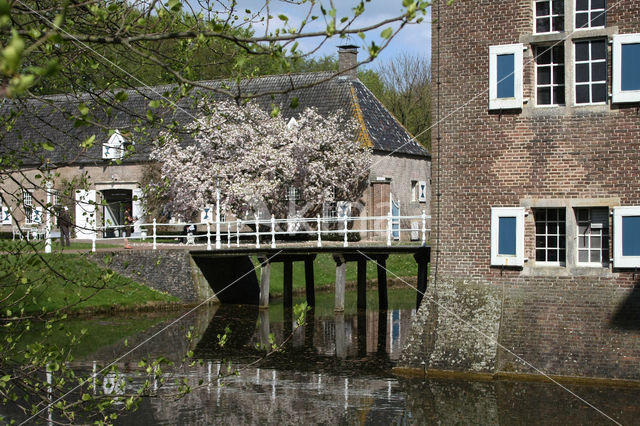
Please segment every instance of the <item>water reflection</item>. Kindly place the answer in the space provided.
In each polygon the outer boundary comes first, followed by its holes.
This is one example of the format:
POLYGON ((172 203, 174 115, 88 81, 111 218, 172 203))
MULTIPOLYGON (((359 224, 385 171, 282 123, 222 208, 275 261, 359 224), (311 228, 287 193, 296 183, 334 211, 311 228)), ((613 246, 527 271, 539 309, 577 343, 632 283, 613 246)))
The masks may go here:
MULTIPOLYGON (((399 357, 411 324, 412 308, 335 314, 330 310, 317 309, 309 312, 305 326, 296 329, 292 312, 274 303, 269 310, 238 306, 214 306, 187 316, 121 361, 119 375, 98 375, 99 368, 157 333, 176 319, 166 319, 127 337, 128 345, 123 342, 106 344, 76 364, 80 373, 96 380, 98 391, 112 395, 139 390, 147 378, 139 375, 138 360, 162 355, 178 361, 190 350, 205 361, 192 365, 183 365, 171 371, 171 379, 162 383, 153 376, 150 381, 152 389, 160 392, 165 398, 145 398, 138 411, 117 419, 119 424, 199 425, 204 424, 456 424, 605 424, 606 418, 559 387, 551 384, 514 383, 503 381, 486 383, 396 378, 389 371, 399 357), (247 366, 265 355, 259 346, 282 341, 293 331, 292 336, 283 351, 276 352, 255 365, 247 366), (193 392, 180 399, 168 398, 185 379, 194 386, 193 392), (189 342, 183 337, 189 328, 201 338, 189 342), (223 335, 228 336, 223 347, 217 343, 223 335)), ((571 389, 620 423, 633 425, 640 417, 640 390, 573 386, 571 389)), ((116 323, 123 329, 123 318, 98 319, 96 333, 107 324, 116 323)), ((17 415, 8 407, 0 407, 0 413, 17 415)), ((142 322, 134 317, 129 321, 142 322)))

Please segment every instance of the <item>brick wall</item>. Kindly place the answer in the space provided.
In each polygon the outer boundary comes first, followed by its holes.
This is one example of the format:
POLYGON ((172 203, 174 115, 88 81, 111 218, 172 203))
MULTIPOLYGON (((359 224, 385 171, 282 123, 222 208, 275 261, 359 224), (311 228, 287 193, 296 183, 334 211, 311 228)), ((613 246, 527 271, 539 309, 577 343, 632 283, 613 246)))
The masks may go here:
MULTIPOLYGON (((586 201, 608 205, 640 205, 640 118, 638 104, 575 106, 547 107, 535 107, 534 67, 531 44, 533 27, 533 1, 510 2, 485 0, 481 1, 456 1, 450 6, 442 6, 439 21, 434 20, 433 31, 434 82, 440 80, 441 141, 433 137, 433 190, 443 195, 432 199, 433 227, 440 230, 438 274, 443 283, 468 282, 498 287, 500 343, 534 364, 557 374, 591 375, 640 378, 637 361, 640 357, 640 310, 637 303, 640 279, 633 271, 604 268, 546 268, 535 265, 535 225, 531 214, 525 221, 525 257, 531 259, 524 268, 503 269, 490 266, 490 207, 532 207, 555 203, 568 208, 586 201), (489 45, 523 43, 528 49, 524 55, 524 97, 530 99, 520 111, 488 111, 489 67, 489 45), (627 305, 626 328, 615 324, 616 314, 627 305), (440 32, 438 69, 438 24, 440 32), (439 223, 435 217, 439 206, 439 223)), ((606 31, 619 34, 640 32, 640 0, 609 0, 606 31)), ((437 321, 446 304, 428 308, 434 330, 426 332, 427 351, 432 351, 446 335, 437 321)), ((496 369, 531 370, 515 364, 501 351, 492 360, 496 369)), ((461 288, 472 295, 486 293, 468 285, 461 288)), ((460 368, 445 360, 439 367, 460 368)), ((611 93, 611 69, 609 65, 609 89, 611 93)))

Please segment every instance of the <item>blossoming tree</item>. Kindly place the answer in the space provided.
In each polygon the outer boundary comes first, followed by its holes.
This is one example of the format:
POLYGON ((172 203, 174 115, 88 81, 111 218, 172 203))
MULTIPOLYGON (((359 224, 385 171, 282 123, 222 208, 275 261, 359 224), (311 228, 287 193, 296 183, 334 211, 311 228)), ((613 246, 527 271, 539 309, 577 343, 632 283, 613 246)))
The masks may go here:
POLYGON ((239 218, 249 213, 267 210, 278 217, 286 216, 288 207, 285 198, 290 187, 296 188, 304 204, 303 211, 306 216, 312 216, 320 211, 324 202, 339 200, 356 200, 362 193, 368 176, 371 159, 371 151, 356 140, 357 122, 342 110, 325 117, 312 108, 305 108, 297 118, 288 121, 279 114, 270 114, 254 102, 239 105, 231 101, 207 102, 201 103, 202 116, 187 126, 193 139, 186 140, 171 133, 161 134, 152 152, 152 158, 159 162, 163 179, 168 183, 165 187, 168 205, 173 214, 189 220, 206 205, 213 204, 217 188, 221 195, 221 204, 239 218))

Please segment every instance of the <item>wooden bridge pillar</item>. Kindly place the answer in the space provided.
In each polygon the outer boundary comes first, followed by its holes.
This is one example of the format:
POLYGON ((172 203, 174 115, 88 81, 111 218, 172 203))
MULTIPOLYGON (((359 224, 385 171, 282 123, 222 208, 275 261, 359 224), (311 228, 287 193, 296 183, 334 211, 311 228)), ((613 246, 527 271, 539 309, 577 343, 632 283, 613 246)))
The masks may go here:
POLYGON ((269 297, 270 275, 270 264, 267 258, 261 257, 260 256, 259 260, 261 267, 260 291, 259 302, 259 307, 264 308, 268 308, 269 304, 269 297))
POLYGON ((345 294, 346 274, 346 262, 343 256, 339 254, 334 254, 333 257, 336 264, 336 272, 335 295, 335 312, 344 312, 344 298, 345 294))
POLYGON ((313 258, 309 257, 304 260, 305 268, 305 278, 306 294, 306 298, 308 306, 313 307, 315 306, 314 278, 314 272, 313 261, 315 256, 314 254, 313 258))
POLYGON ((387 256, 383 256, 376 259, 377 268, 378 286, 379 307, 379 311, 386 311, 388 308, 387 280, 386 267, 386 262, 387 256))
POLYGON ((283 303, 285 307, 293 307, 292 298, 293 270, 293 262, 290 260, 286 260, 282 263, 284 263, 283 274, 284 272, 283 283, 283 303))
POLYGON ((357 262, 357 310, 366 310, 366 259, 359 259, 357 262))

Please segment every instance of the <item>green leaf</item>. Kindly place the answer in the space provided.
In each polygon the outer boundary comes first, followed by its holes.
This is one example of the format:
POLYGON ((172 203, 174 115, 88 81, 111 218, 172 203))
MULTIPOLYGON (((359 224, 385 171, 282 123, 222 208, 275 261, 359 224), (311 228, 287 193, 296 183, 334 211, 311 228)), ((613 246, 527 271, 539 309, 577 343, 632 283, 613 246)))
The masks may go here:
POLYGON ((385 39, 389 39, 392 35, 393 33, 393 29, 390 27, 381 32, 381 37, 385 39))
POLYGON ((42 148, 48 151, 53 151, 55 148, 52 144, 48 142, 44 142, 43 144, 42 142, 42 148))
POLYGON ((121 91, 115 94, 115 100, 119 102, 123 102, 128 100, 128 95, 125 91, 121 91))
POLYGON ((84 116, 88 115, 89 111, 89 110, 88 106, 85 103, 81 103, 78 107, 79 112, 84 116))
POLYGON ((149 103, 149 107, 152 108, 156 108, 160 107, 160 101, 158 100, 151 100, 149 103))
POLYGON ((289 18, 285 15, 284 14, 280 14, 279 16, 278 14, 278 17, 281 21, 286 22, 287 22, 289 18))
POLYGON ((293 97, 290 104, 290 108, 294 109, 298 107, 299 103, 299 101, 298 97, 293 97))
POLYGON ((91 399, 91 395, 90 395, 86 393, 85 392, 82 396, 82 401, 86 401, 85 402, 90 400, 91 399))
POLYGON ((86 149, 90 149, 94 144, 94 142, 96 137, 97 136, 93 135, 81 142, 81 147, 86 149))

